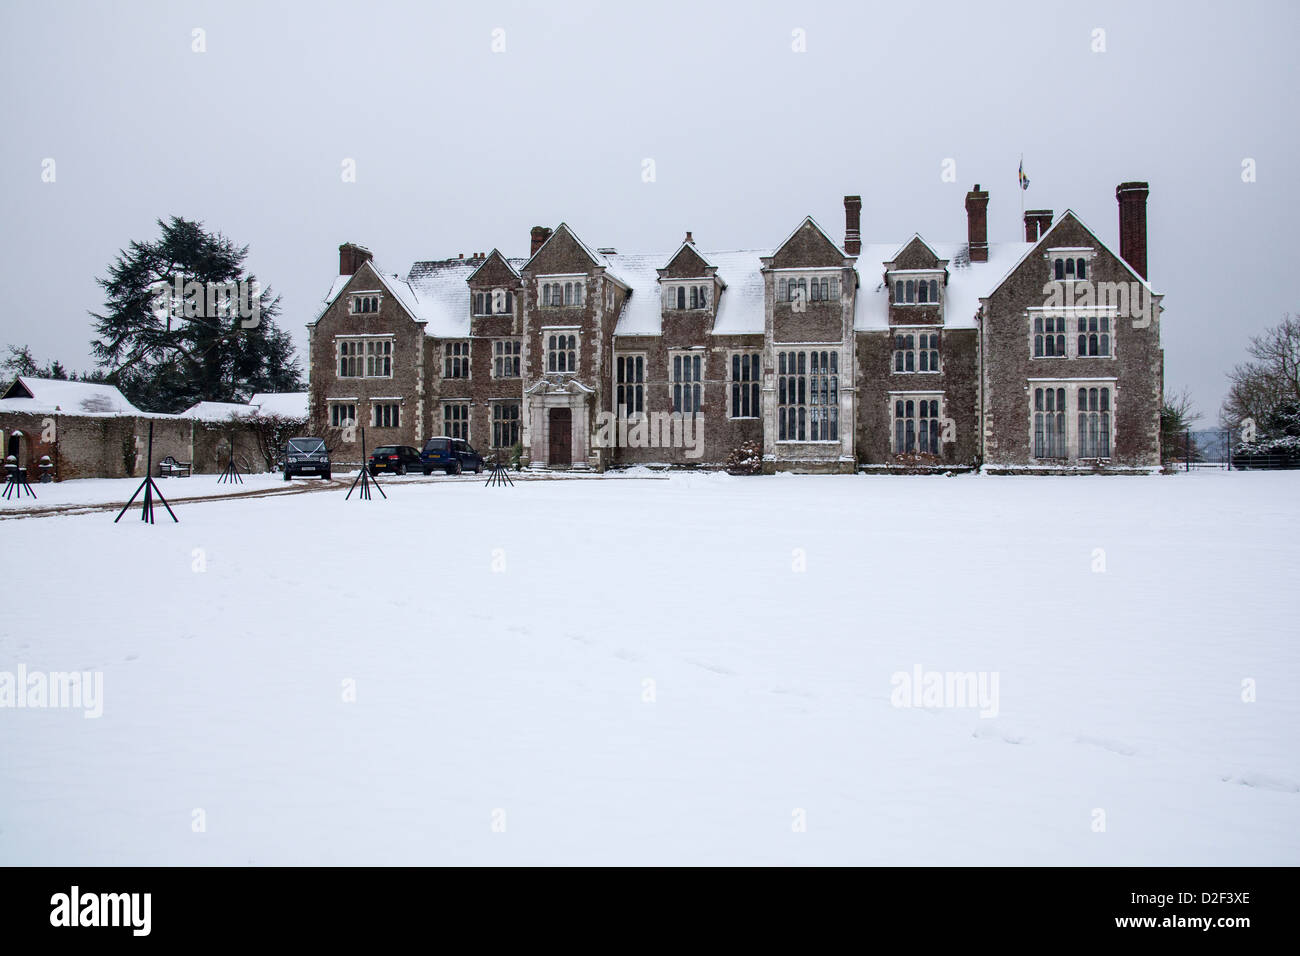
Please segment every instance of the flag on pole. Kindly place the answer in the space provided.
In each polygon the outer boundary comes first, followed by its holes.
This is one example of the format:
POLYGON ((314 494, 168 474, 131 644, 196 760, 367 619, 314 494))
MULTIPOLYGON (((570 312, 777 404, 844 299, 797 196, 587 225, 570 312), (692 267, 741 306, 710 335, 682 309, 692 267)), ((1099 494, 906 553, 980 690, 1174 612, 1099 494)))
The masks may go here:
POLYGON ((1025 190, 1029 189, 1030 181, 1024 172, 1023 165, 1023 155, 1020 161, 1018 176, 1021 190, 1025 190))

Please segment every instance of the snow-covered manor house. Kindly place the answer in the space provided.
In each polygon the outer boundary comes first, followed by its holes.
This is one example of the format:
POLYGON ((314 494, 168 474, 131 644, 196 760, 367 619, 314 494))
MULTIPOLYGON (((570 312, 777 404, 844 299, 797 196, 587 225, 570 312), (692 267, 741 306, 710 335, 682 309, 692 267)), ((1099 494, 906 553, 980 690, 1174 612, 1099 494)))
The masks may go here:
MULTIPOLYGON (((842 245, 809 216, 773 248, 714 252, 698 246, 689 231, 677 249, 647 256, 590 246, 568 226, 533 227, 528 258, 508 258, 499 252, 414 263, 404 277, 382 271, 365 247, 341 245, 339 274, 310 330, 310 410, 314 428, 343 436, 350 421, 366 427, 366 443, 421 445, 438 434, 466 439, 482 452, 506 456, 517 443, 531 466, 602 469, 641 461, 718 467, 743 443, 761 443, 764 469, 833 472, 898 465, 1011 469, 1143 469, 1160 465, 1159 416, 1163 384, 1159 300, 1146 281, 1146 182, 1119 185, 1120 251, 1110 250, 1073 212, 1027 211, 1024 241, 989 242, 986 193, 978 185, 965 196, 967 239, 940 243, 917 235, 891 243, 862 242, 860 197, 846 196, 842 245)), ((343 444, 337 457, 360 456, 358 444, 343 444)))

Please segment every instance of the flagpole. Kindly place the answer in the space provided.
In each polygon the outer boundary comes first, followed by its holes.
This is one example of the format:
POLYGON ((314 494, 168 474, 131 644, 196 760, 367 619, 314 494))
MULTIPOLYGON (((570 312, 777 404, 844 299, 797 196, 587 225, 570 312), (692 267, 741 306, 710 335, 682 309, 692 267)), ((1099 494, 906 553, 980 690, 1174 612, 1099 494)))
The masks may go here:
POLYGON ((1024 220, 1025 208, 1025 189, 1021 178, 1023 175, 1023 152, 1020 156, 1020 164, 1017 184, 1022 200, 1022 207, 1021 224, 1024 220))

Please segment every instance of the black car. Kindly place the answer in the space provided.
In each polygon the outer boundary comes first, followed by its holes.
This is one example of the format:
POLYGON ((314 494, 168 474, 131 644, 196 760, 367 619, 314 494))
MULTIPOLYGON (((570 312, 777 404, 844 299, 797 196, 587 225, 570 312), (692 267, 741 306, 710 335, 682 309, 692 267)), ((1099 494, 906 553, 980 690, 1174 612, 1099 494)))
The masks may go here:
POLYGON ((284 480, 289 481, 292 477, 302 475, 315 475, 327 480, 331 478, 331 464, 327 448, 323 439, 319 437, 298 437, 289 439, 283 461, 284 480))
POLYGON ((420 453, 412 446, 387 445, 377 447, 370 456, 368 469, 371 476, 376 476, 380 471, 403 476, 409 470, 420 470, 422 466, 420 453))
POLYGON ((480 474, 483 469, 483 459, 466 441, 442 436, 428 439, 421 456, 423 472, 427 475, 436 469, 442 470, 449 475, 468 471, 480 474))

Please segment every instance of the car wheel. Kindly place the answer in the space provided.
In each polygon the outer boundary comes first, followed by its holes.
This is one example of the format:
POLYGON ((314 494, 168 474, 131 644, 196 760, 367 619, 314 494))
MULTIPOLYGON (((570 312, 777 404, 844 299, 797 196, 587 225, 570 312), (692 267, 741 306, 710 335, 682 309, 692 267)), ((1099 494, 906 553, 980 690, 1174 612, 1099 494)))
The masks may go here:
POLYGON ((431 469, 425 468, 427 469, 423 469, 423 476, 427 476, 431 475, 431 469))
POLYGON ((368 469, 370 477, 377 477, 377 469, 373 468, 368 469))
POLYGON ((396 474, 401 476, 406 474, 406 467, 404 463, 399 463, 396 467, 396 474))
POLYGON ((323 472, 321 476, 323 480, 330 480, 331 476, 330 472, 326 471, 327 472, 323 472))
POLYGON ((455 475, 459 475, 462 470, 461 464, 459 462, 455 462, 452 467, 451 474, 455 475))
POLYGON ((284 473, 284 481, 288 482, 291 478, 290 472, 286 470, 284 473))

